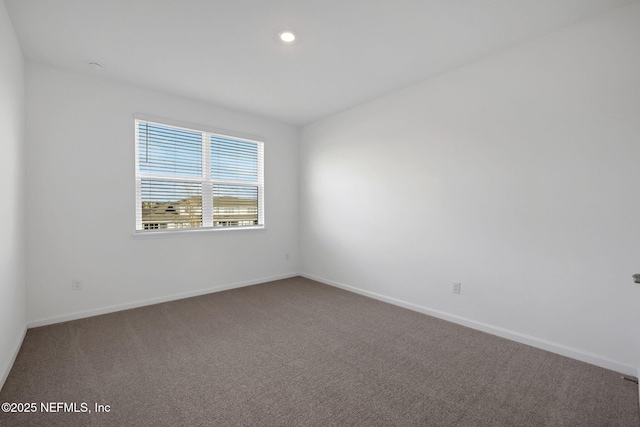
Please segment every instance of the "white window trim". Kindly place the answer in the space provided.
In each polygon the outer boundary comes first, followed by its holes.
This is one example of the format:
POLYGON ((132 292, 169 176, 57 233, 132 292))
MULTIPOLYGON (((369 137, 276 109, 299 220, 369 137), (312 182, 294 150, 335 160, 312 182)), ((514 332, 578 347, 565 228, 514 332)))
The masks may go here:
POLYGON ((133 117, 135 132, 135 215, 136 220, 133 238, 148 238, 184 235, 194 235, 203 233, 247 230, 265 230, 265 218, 264 161, 265 157, 264 148, 265 143, 263 139, 255 136, 206 126, 136 113, 133 117), (209 135, 214 135, 249 142, 256 143, 260 152, 258 163, 258 181, 249 185, 256 185, 258 189, 258 225, 244 226, 213 226, 213 204, 204 203, 206 190, 213 199, 213 184, 228 184, 247 185, 247 181, 211 180, 210 157, 210 147, 207 147, 207 140, 209 135), (202 164, 203 176, 198 178, 146 173, 139 172, 139 130, 136 121, 145 121, 156 124, 169 126, 202 133, 202 164), (168 181, 191 182, 202 183, 203 201, 202 205, 203 227, 197 228, 149 230, 142 229, 141 183, 143 179, 160 179, 168 181))

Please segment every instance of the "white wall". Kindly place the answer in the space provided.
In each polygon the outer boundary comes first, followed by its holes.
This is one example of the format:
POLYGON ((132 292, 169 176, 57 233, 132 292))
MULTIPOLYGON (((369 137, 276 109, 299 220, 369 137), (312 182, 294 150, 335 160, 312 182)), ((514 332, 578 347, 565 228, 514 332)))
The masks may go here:
POLYGON ((640 268, 640 3, 636 3, 448 73, 305 127, 301 133, 301 233, 302 271, 309 276, 383 298, 456 321, 631 374, 640 366, 640 343, 638 339, 640 287, 630 279, 640 268), (454 296, 449 288, 453 280, 462 282, 462 293, 454 296))
POLYGON ((188 295, 295 274, 298 270, 297 209, 297 186, 298 130, 290 126, 208 105, 113 82, 93 75, 78 74, 27 62, 27 223, 28 320, 30 325, 38 325, 188 295), (148 239, 134 239, 135 217, 133 113, 139 113, 258 137, 265 141, 265 158, 266 230, 223 231, 148 239), (71 291, 72 278, 83 280, 83 291, 71 291))
POLYGON ((24 128, 25 124, 24 113, 24 62, 20 48, 3 1, 0 1, 0 194, 2 199, 0 211, 0 223, 2 227, 0 234, 0 389, 4 383, 26 331, 26 295, 25 272, 24 223, 24 128))

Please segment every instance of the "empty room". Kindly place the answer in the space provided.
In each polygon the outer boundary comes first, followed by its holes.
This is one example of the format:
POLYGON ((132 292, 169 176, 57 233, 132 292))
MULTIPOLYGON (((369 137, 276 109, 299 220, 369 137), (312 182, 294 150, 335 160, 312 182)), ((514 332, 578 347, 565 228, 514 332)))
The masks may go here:
POLYGON ((0 426, 640 426, 638 377, 640 373, 640 0, 0 0, 0 225, 0 426))

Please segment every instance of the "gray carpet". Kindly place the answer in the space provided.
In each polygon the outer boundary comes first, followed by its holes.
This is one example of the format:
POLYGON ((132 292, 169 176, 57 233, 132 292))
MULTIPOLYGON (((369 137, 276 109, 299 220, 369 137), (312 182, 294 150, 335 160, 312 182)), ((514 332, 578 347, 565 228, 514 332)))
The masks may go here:
POLYGON ((0 425, 76 426, 211 426, 327 426, 331 425, 406 426, 639 426, 638 385, 621 379, 620 374, 301 278, 295 278, 33 329, 29 330, 14 366, 0 394, 0 402, 37 403, 38 413, 0 413, 0 425), (81 412, 83 401, 91 412, 41 413, 42 402, 76 403, 81 412), (94 403, 110 405, 110 412, 96 413, 94 403))

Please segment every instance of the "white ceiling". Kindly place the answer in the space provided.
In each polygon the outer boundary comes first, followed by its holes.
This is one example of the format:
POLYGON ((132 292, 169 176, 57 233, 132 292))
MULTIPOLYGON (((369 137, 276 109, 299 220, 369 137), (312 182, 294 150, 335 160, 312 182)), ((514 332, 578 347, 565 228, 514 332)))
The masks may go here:
POLYGON ((96 74, 87 64, 92 60, 102 62, 106 67, 99 73, 105 77, 208 102, 298 125, 305 124, 470 62, 634 0, 5 0, 11 18, 26 58, 64 68, 96 74), (294 30, 299 38, 293 45, 283 45, 276 37, 284 29, 294 30))

